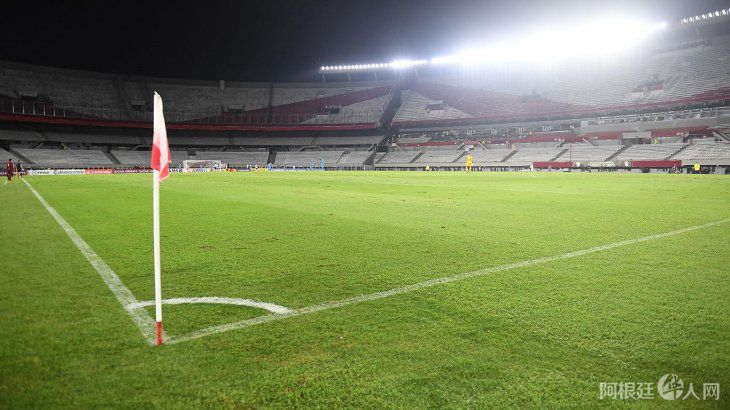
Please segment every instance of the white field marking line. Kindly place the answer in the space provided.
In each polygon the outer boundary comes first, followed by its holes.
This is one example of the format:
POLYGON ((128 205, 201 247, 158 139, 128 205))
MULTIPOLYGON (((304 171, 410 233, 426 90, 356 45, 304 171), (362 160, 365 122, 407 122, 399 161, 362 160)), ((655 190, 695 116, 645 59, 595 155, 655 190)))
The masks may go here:
POLYGON ((5 180, 3 184, 3 186, 6 186, 8 182, 8 180, 5 180))
POLYGON ((273 313, 254 318, 206 328, 172 338, 167 343, 176 343, 196 339, 215 334, 288 318, 361 303, 413 292, 421 289, 509 270, 538 265, 573 258, 620 247, 673 236, 730 222, 730 218, 657 234, 626 240, 552 256, 522 261, 460 274, 438 278, 379 292, 357 296, 296 309, 288 313, 280 314, 273 313))
MULTIPOLYGON (((163 299, 161 303, 170 305, 185 304, 222 304, 253 307, 263 309, 274 313, 283 314, 293 312, 289 308, 271 303, 248 299, 221 297, 192 297, 188 298, 179 298, 163 299)), ((155 305, 155 300, 148 301, 139 301, 126 306, 129 309, 136 309, 155 305)))
POLYGON ((126 287, 118 276, 80 236, 60 214, 52 207, 48 203, 30 184, 26 179, 22 180, 56 221, 64 230, 82 254, 96 270, 108 287, 130 316, 139 329, 142 334, 151 345, 156 343, 155 326, 155 322, 152 318, 144 309, 134 308, 128 307, 138 302, 128 287, 126 287))

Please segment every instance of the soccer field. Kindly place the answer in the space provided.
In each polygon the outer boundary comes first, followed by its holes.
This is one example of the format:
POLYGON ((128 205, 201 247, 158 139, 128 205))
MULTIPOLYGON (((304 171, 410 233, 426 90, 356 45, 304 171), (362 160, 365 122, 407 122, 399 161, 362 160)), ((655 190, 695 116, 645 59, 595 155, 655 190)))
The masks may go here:
POLYGON ((163 298, 187 302, 228 302, 167 304, 163 307, 167 344, 153 347, 135 319, 154 316, 154 307, 121 306, 118 287, 108 286, 97 271, 101 260, 140 305, 153 300, 151 175, 36 176, 26 180, 74 231, 68 235, 25 183, 17 180, 0 187, 0 229, 4 242, 0 252, 0 407, 378 407, 592 406, 610 404, 667 405, 655 390, 659 377, 675 373, 702 398, 702 383, 720 383, 720 401, 687 399, 678 405, 730 407, 730 216, 730 177, 719 175, 580 173, 275 172, 271 173, 173 174, 161 187, 163 298), (653 400, 599 399, 599 383, 654 383, 653 400), (85 241, 97 268, 88 261, 69 235, 85 241), (264 309, 249 302, 265 302, 264 309))

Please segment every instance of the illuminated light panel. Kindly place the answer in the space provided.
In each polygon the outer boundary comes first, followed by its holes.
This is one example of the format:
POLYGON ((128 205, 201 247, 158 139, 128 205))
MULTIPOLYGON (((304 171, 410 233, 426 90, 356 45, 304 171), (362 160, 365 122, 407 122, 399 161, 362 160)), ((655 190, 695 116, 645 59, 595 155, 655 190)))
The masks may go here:
POLYGON ((325 72, 348 71, 368 70, 379 69, 405 69, 417 66, 428 64, 429 61, 425 59, 416 60, 406 59, 400 59, 385 63, 354 64, 352 65, 322 66, 320 67, 320 71, 325 72))

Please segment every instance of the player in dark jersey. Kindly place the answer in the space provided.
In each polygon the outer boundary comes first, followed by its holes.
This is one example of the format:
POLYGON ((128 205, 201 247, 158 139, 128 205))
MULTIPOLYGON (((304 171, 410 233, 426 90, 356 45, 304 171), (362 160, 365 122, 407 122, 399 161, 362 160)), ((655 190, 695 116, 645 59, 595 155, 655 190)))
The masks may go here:
POLYGON ((7 179, 8 181, 12 181, 12 178, 14 174, 15 170, 15 166, 12 161, 12 159, 9 159, 7 164, 6 173, 7 179))
POLYGON ((16 173, 19 178, 22 178, 23 170, 22 163, 19 161, 16 165, 16 173))

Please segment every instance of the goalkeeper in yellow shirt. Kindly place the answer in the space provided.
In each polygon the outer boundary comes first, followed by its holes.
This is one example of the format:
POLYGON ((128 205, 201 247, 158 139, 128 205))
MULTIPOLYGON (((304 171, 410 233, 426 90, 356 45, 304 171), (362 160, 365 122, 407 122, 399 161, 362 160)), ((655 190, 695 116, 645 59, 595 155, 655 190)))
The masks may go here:
POLYGON ((470 151, 466 157, 466 169, 467 173, 470 173, 472 171, 473 157, 472 153, 470 151))

